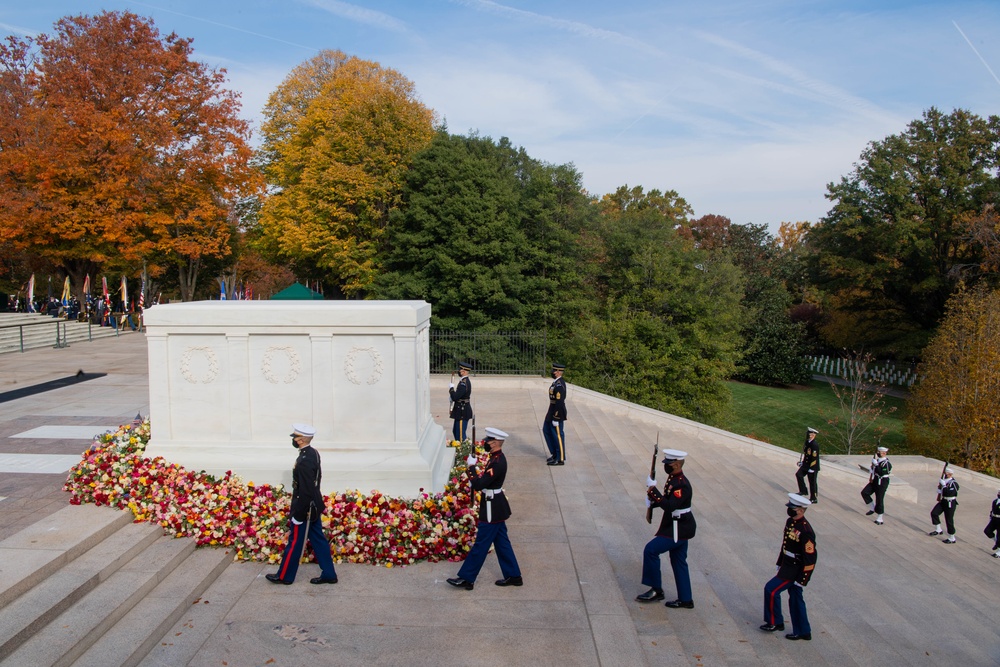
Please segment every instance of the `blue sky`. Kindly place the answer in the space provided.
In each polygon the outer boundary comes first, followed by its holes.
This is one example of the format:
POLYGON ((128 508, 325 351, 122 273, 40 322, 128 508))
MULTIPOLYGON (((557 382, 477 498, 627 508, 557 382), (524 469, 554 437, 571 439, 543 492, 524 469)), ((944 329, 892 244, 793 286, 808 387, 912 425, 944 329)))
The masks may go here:
POLYGON ((898 132, 932 105, 947 112, 961 107, 983 116, 1000 113, 1000 5, 995 0, 907 1, 762 0, 758 1, 667 0, 605 1, 380 0, 348 2, 336 0, 154 0, 146 1, 36 0, 0 8, 0 35, 48 32, 60 16, 126 9, 152 18, 162 33, 193 38, 196 57, 227 70, 231 88, 242 92, 244 116, 257 124, 268 95, 292 68, 324 49, 337 49, 397 69, 414 82, 420 98, 455 132, 508 138, 538 160, 577 165, 587 190, 598 196, 626 184, 679 192, 699 216, 711 213, 728 216, 736 223, 765 223, 775 230, 781 221, 816 221, 827 212, 826 184, 848 174, 867 143, 898 132))

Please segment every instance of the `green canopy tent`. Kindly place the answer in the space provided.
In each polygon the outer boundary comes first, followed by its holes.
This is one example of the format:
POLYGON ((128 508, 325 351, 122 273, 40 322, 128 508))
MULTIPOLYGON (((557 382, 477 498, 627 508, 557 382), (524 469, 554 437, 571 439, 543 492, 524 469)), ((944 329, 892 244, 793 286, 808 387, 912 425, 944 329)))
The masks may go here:
POLYGON ((325 300, 323 295, 297 282, 292 285, 277 293, 270 297, 271 300, 325 300))

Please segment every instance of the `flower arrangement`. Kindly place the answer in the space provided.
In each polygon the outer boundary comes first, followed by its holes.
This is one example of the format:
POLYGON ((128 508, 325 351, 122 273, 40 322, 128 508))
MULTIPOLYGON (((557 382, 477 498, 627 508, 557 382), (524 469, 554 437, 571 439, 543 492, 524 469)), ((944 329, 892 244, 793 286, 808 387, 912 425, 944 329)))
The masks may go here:
MULTIPOLYGON (((98 436, 78 464, 71 469, 63 489, 71 493, 70 504, 93 503, 132 511, 136 522, 156 523, 174 537, 193 537, 198 544, 233 548, 236 560, 277 562, 281 557, 286 539, 290 495, 280 486, 256 485, 228 472, 220 478, 203 472, 191 472, 160 457, 149 459, 143 455, 151 431, 148 419, 98 436)), ((476 501, 462 462, 474 446, 467 440, 457 444, 456 465, 444 492, 432 495, 423 492, 415 499, 388 497, 376 491, 366 494, 355 490, 327 495, 323 520, 335 562, 367 563, 392 567, 424 561, 463 560, 474 541, 476 528, 476 501)))

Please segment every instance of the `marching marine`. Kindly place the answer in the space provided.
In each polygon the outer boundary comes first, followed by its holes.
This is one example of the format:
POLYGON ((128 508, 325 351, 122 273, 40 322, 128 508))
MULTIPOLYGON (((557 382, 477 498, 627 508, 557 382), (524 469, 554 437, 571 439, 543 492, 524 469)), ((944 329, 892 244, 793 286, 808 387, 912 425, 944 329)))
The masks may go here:
POLYGON ((643 551, 642 584, 651 587, 648 591, 637 596, 636 600, 640 602, 652 602, 664 599, 660 558, 661 554, 668 551, 677 592, 677 598, 664 604, 670 608, 685 608, 690 609, 694 607, 687 561, 688 541, 696 535, 696 521, 691 511, 692 487, 682 470, 687 453, 679 450, 666 449, 662 462, 668 477, 662 494, 651 477, 647 479, 647 497, 652 506, 664 510, 661 522, 654 538, 647 543, 643 551))
POLYGON ((777 574, 765 585, 764 598, 764 624, 759 628, 767 633, 785 630, 781 607, 780 594, 787 590, 789 594, 789 609, 793 632, 784 636, 790 640, 811 640, 811 629, 803 596, 804 588, 811 579, 817 559, 816 540, 814 531, 804 516, 810 501, 802 495, 789 493, 789 501, 786 505, 788 518, 785 524, 782 542, 777 561, 777 574))
POLYGON ((953 468, 945 467, 943 476, 938 483, 938 501, 931 513, 931 520, 935 527, 928 535, 939 536, 943 534, 940 521, 941 514, 944 513, 947 529, 948 537, 942 541, 947 544, 956 543, 954 517, 957 504, 957 498, 959 487, 957 482, 953 477, 953 468))
POLYGON ((483 444, 489 449, 489 458, 481 471, 477 469, 475 452, 470 453, 466 461, 472 488, 480 492, 479 513, 475 541, 456 577, 447 579, 447 583, 458 588, 473 590, 475 581, 491 548, 495 549, 503 578, 494 582, 498 586, 522 586, 523 582, 520 569, 507 532, 506 521, 511 515, 511 509, 504 492, 503 485, 507 472, 507 462, 501 448, 508 435, 496 428, 487 428, 483 444))
POLYGON ((469 424, 473 417, 473 412, 471 404, 471 381, 468 376, 471 369, 471 364, 464 362, 459 362, 459 372, 460 378, 457 385, 449 384, 449 392, 452 403, 449 417, 453 419, 453 439, 459 442, 463 441, 467 438, 469 424))
POLYGON ((889 484, 892 465, 888 458, 888 448, 879 445, 876 454, 873 458, 869 467, 870 477, 868 483, 861 492, 862 499, 869 506, 865 516, 877 515, 873 522, 877 525, 882 525, 884 512, 884 498, 889 484))

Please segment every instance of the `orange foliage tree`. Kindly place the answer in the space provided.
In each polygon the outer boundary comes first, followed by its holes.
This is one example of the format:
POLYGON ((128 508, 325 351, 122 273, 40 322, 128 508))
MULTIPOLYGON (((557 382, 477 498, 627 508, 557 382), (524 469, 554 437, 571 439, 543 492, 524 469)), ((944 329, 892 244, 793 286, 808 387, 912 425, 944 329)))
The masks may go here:
POLYGON ((379 257, 389 212, 400 204, 404 177, 415 153, 429 144, 433 134, 434 113, 417 99, 412 83, 397 71, 336 51, 325 51, 293 70, 270 98, 264 110, 263 139, 259 159, 272 189, 260 214, 261 248, 272 258, 294 266, 300 278, 321 278, 345 297, 362 296, 379 271, 379 257))
POLYGON ((172 34, 162 38, 151 21, 128 12, 104 12, 96 16, 65 17, 55 24, 53 33, 24 41, 11 37, 0 48, 0 193, 6 205, 0 210, 0 239, 27 250, 66 272, 79 287, 85 274, 109 269, 135 275, 144 262, 153 276, 176 268, 184 300, 192 297, 202 259, 227 255, 232 231, 231 202, 259 191, 261 180, 250 165, 249 125, 238 117, 238 95, 223 88, 225 74, 192 59, 191 41, 172 34))

